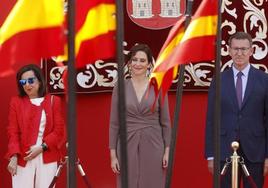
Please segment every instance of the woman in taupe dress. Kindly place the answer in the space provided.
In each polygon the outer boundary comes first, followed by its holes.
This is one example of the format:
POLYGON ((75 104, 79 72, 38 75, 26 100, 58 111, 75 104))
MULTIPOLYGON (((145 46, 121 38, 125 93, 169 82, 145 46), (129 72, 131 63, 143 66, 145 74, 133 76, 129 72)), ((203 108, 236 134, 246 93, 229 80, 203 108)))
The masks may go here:
MULTIPOLYGON (((128 160, 128 176, 129 188, 164 188, 165 175, 164 171, 168 164, 168 160, 170 139, 170 120, 168 102, 167 96, 162 105, 158 99, 152 112, 152 106, 155 100, 155 96, 153 88, 149 88, 148 70, 152 69, 152 53, 148 46, 144 44, 139 44, 132 47, 128 55, 129 58, 128 63, 131 75, 131 78, 125 80, 126 112, 127 140, 128 160)), ((117 103, 118 98, 117 88, 115 87, 112 97, 109 136, 109 143, 112 171, 117 174, 117 187, 121 188, 120 183, 120 178, 119 129, 117 103)))

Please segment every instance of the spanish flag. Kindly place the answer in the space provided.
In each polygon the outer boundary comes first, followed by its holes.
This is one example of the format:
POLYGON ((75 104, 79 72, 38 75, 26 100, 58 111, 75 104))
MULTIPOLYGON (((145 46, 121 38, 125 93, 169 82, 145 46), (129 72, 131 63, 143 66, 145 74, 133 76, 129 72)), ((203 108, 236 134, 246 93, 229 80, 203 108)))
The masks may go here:
POLYGON ((37 62, 42 58, 47 58, 58 55, 63 54, 64 50, 64 29, 63 25, 64 19, 63 0, 18 0, 12 9, 4 22, 0 28, 0 76, 4 76, 13 72, 12 66, 17 62, 21 62, 23 61, 28 62, 32 61, 37 62))
POLYGON ((77 31, 75 40, 76 62, 76 67, 81 67, 87 64, 92 63, 99 59, 107 59, 115 57, 116 39, 115 41, 116 20, 115 13, 116 9, 114 0, 77 0, 78 9, 77 10, 77 31))
POLYGON ((163 63, 167 63, 166 59, 174 53, 174 49, 178 46, 181 41, 183 36, 184 36, 185 30, 185 17, 180 17, 179 21, 174 25, 169 34, 167 39, 164 44, 160 52, 153 70, 150 76, 150 85, 153 85, 157 97, 161 87, 163 94, 162 96, 164 97, 171 84, 172 80, 177 76, 178 68, 178 66, 175 66, 166 71, 157 71, 157 67, 158 67, 163 63))
POLYGON ((168 38, 161 50, 157 59, 153 72, 151 76, 151 85, 154 85, 156 92, 160 90, 165 94, 172 83, 172 80, 176 77, 178 70, 178 65, 182 64, 195 63, 203 61, 211 61, 215 59, 216 40, 217 28, 218 5, 217 1, 213 0, 203 0, 199 6, 191 21, 186 30, 184 28, 183 23, 184 25, 183 19, 180 19, 174 27, 169 34, 168 38))
MULTIPOLYGON (((75 47, 76 63, 76 67, 79 68, 84 67, 86 64, 95 63, 96 60, 101 60, 113 58, 115 57, 116 42, 115 38, 116 24, 116 20, 115 13, 116 9, 114 0, 77 0, 76 7, 76 21, 75 29, 76 33, 75 38, 75 47)), ((65 49, 65 56, 57 58, 60 61, 67 60, 67 43, 65 49)))

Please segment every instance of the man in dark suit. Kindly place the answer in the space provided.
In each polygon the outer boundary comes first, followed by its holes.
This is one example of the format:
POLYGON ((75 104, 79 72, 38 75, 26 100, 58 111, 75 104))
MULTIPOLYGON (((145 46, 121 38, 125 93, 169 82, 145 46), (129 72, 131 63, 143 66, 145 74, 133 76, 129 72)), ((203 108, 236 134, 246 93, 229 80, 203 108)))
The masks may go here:
MULTIPOLYGON (((264 177, 268 171, 268 86, 268 77, 266 73, 253 67, 249 61, 250 57, 253 53, 252 43, 252 39, 249 34, 242 32, 237 32, 229 38, 229 54, 233 60, 233 64, 231 68, 221 73, 221 118, 220 141, 221 163, 221 167, 224 165, 226 158, 230 158, 233 152, 231 145, 232 141, 238 141, 240 145, 238 153, 244 160, 249 172, 258 188, 262 188, 264 183, 264 177)), ((213 148, 213 139, 215 87, 215 82, 212 81, 208 97, 208 106, 206 127, 205 156, 208 161, 208 168, 211 173, 213 173, 213 159, 214 155, 213 148)), ((221 188, 231 188, 231 165, 221 182, 221 188)), ((251 187, 243 172, 239 168, 239 185, 242 178, 244 187, 245 188, 249 188, 251 187)))

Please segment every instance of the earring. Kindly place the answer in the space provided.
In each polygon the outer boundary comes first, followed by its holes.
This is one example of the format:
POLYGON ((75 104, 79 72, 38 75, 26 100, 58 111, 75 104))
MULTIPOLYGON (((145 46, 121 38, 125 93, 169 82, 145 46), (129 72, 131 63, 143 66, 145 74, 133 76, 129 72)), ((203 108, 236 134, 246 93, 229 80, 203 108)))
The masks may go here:
POLYGON ((128 66, 128 73, 131 78, 131 68, 132 67, 128 66))
POLYGON ((146 76, 149 77, 150 77, 151 72, 151 68, 149 66, 147 69, 146 76))

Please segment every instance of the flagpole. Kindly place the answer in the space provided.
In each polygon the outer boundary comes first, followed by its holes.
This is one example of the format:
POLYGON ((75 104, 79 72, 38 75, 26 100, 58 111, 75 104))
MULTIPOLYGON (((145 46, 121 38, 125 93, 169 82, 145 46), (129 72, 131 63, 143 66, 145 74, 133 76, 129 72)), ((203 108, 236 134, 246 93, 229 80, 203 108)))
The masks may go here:
POLYGON ((128 172, 127 151, 127 146, 126 125, 126 115, 125 110, 126 112, 125 99, 124 74, 124 56, 123 51, 124 29, 124 22, 123 17, 124 19, 123 10, 123 1, 121 0, 116 0, 116 40, 117 51, 118 73, 118 104, 119 120, 120 132, 119 130, 120 140, 120 156, 121 158, 120 163, 121 187, 126 188, 128 188, 128 172))
MULTIPOLYGON (((176 145, 178 131, 179 125, 178 126, 179 121, 181 106, 182 96, 183 90, 184 76, 185 68, 185 64, 181 64, 179 67, 179 74, 178 83, 176 91, 176 103, 174 113, 173 127, 172 131, 170 147, 169 159, 167 173, 166 175, 165 188, 170 188, 171 186, 172 174, 174 165, 174 161, 176 145)), ((185 27, 186 29, 189 24, 191 19, 192 12, 193 0, 187 0, 186 12, 185 13, 186 19, 185 23, 185 27)))
POLYGON ((215 188, 220 188, 220 124, 221 114, 220 116, 221 110, 220 100, 221 98, 221 77, 220 73, 221 55, 221 38, 222 40, 221 33, 221 0, 218 0, 218 19, 217 23, 218 23, 217 27, 216 48, 215 72, 216 91, 215 92, 215 100, 214 113, 215 111, 214 118, 214 128, 213 132, 214 148, 215 155, 214 156, 214 167, 213 184, 215 188))
POLYGON ((76 188, 76 177, 75 173, 76 165, 75 160, 76 162, 76 106, 76 84, 75 55, 75 0, 68 0, 68 9, 67 13, 68 29, 68 96, 68 110, 67 117, 68 139, 68 161, 67 165, 68 170, 67 174, 67 187, 70 188, 76 188))

